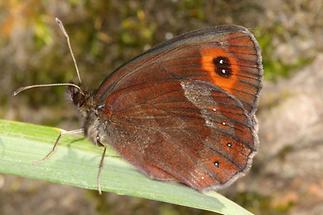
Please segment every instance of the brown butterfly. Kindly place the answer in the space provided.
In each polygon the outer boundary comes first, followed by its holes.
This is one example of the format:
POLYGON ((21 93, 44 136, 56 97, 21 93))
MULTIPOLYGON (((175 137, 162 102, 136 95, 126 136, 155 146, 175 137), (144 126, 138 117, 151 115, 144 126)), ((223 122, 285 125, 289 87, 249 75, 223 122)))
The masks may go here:
POLYGON ((238 26, 217 26, 203 29, 183 34, 161 44, 132 59, 118 68, 104 80, 98 89, 93 92, 87 92, 71 82, 68 91, 74 104, 79 110, 84 118, 84 134, 90 138, 93 142, 104 147, 104 151, 100 165, 102 167, 106 146, 110 145, 117 150, 122 157, 151 178, 159 180, 180 182, 200 191, 221 188, 230 184, 245 173, 250 167, 258 146, 257 127, 255 116, 259 94, 262 86, 263 71, 260 50, 256 39, 246 28, 238 26))

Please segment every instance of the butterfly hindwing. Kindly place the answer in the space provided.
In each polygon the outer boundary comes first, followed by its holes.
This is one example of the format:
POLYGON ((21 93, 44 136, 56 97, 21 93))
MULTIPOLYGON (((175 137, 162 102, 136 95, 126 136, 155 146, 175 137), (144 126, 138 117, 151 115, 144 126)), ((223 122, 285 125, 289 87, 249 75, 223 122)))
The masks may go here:
POLYGON ((256 150, 256 137, 254 133, 252 121, 238 100, 221 89, 203 81, 180 81, 169 81, 139 85, 130 89, 121 90, 118 95, 108 98, 107 103, 112 107, 109 111, 113 113, 109 119, 108 127, 112 146, 126 159, 136 167, 150 176, 162 180, 175 180, 186 184, 200 190, 212 187, 220 187, 232 181, 231 179, 245 171, 249 168, 249 164, 256 150))

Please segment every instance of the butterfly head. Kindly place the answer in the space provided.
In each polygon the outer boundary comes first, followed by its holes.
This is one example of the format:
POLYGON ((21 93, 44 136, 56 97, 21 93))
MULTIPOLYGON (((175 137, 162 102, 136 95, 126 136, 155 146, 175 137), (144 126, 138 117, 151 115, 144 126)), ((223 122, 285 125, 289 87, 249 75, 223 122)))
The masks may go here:
POLYGON ((87 91, 84 90, 80 87, 76 87, 73 85, 67 87, 67 93, 72 102, 79 110, 83 116, 85 116, 89 114, 87 113, 94 109, 95 105, 95 102, 93 97, 92 94, 87 91))

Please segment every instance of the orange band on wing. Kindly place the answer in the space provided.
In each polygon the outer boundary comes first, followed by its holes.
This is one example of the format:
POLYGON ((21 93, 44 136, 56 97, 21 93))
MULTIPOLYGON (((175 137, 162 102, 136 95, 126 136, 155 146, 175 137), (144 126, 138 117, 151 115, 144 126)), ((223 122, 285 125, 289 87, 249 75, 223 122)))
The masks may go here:
POLYGON ((234 86, 236 83, 238 79, 236 74, 240 73, 239 72, 239 69, 237 61, 234 57, 222 49, 214 48, 204 48, 200 51, 201 57, 201 63, 202 69, 206 71, 208 74, 211 80, 215 85, 220 87, 232 93, 234 86), (225 57, 229 59, 230 66, 231 70, 231 75, 228 77, 223 77, 217 73, 217 69, 215 63, 214 65, 213 59, 217 58, 218 57, 225 57))

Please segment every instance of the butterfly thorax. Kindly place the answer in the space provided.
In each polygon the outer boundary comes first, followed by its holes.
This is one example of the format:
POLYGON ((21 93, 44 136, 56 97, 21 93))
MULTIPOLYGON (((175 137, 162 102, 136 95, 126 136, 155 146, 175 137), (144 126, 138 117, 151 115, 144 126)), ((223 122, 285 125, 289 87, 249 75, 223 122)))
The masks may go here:
POLYGON ((88 137, 92 140, 93 143, 104 145, 106 141, 102 141, 104 134, 104 130, 103 132, 104 127, 99 117, 101 108, 100 107, 95 99, 92 92, 85 91, 75 87, 69 87, 68 90, 68 94, 71 98, 72 102, 78 109, 81 114, 82 120, 83 118, 83 123, 84 135, 88 137))

